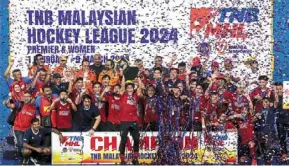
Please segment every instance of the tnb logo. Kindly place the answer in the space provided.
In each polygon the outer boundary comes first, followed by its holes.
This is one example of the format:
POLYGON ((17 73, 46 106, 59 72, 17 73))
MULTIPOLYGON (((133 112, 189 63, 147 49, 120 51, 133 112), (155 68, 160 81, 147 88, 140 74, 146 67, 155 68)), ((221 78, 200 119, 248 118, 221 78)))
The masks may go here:
POLYGON ((63 136, 63 142, 61 142, 61 145, 64 146, 77 146, 75 147, 81 146, 82 143, 84 139, 82 136, 63 136))
POLYGON ((234 8, 224 8, 220 9, 206 8, 191 8, 191 12, 190 17, 191 15, 190 33, 193 38, 196 34, 200 34, 203 29, 205 31, 204 36, 206 38, 213 36, 217 38, 225 38, 229 37, 230 38, 246 38, 249 36, 244 31, 244 24, 246 24, 254 22, 258 22, 259 8, 244 8, 240 9, 234 8), (213 20, 217 17, 217 22, 213 20))

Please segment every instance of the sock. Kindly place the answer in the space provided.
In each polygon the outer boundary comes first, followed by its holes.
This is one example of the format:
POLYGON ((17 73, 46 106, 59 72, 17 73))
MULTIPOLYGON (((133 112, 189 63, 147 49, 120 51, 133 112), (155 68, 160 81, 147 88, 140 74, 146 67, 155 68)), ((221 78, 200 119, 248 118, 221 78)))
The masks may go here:
POLYGON ((125 160, 125 155, 124 154, 120 154, 120 158, 122 162, 123 161, 125 160))
POLYGON ((134 152, 134 159, 138 159, 139 152, 138 154, 138 152, 134 152))
POLYGON ((256 160, 256 147, 254 146, 255 147, 251 147, 249 148, 252 159, 252 160, 256 160))

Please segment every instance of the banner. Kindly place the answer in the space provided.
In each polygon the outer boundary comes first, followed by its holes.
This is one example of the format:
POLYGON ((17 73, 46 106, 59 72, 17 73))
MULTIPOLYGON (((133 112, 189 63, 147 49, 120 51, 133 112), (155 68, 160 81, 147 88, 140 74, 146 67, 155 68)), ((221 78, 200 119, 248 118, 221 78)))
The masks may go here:
MULTIPOLYGON (((88 133, 67 132, 63 133, 64 138, 64 142, 60 143, 58 134, 52 133, 52 164, 89 164, 93 163, 106 164, 114 164, 120 162, 118 147, 120 142, 120 137, 119 132, 98 132, 92 137, 87 136, 88 133)), ((183 162, 196 163, 228 163, 232 164, 237 162, 237 148, 238 134, 235 132, 227 132, 229 133, 219 132, 211 133, 206 136, 200 133, 191 133, 187 132, 180 144, 182 150, 180 155, 183 162)), ((157 132, 145 132, 141 133, 140 144, 139 159, 140 163, 151 163, 156 157, 156 150, 158 149, 157 140, 157 132)), ((132 137, 128 135, 128 142, 126 146, 126 160, 132 160, 133 155, 132 151, 133 143, 132 137)))
POLYGON ((206 1, 174 0, 162 0, 158 1, 144 0, 133 0, 129 1, 115 0, 98 1, 82 0, 69 0, 65 1, 53 0, 48 1, 26 0, 21 3, 17 0, 11 0, 9 4, 10 26, 10 53, 16 60, 16 64, 12 67, 27 70, 25 64, 33 62, 32 56, 38 53, 44 54, 46 63, 55 66, 59 61, 57 56, 65 54, 69 56, 69 66, 78 66, 84 57, 89 58, 94 54, 99 53, 104 56, 104 60, 123 56, 129 58, 131 62, 137 58, 142 59, 147 67, 151 67, 155 55, 163 56, 166 63, 174 53, 178 58, 178 62, 188 62, 193 56, 202 56, 202 61, 207 63, 208 69, 213 59, 223 65, 224 58, 233 58, 234 65, 238 70, 240 76, 244 76, 247 68, 241 61, 253 55, 259 63, 260 74, 271 74, 271 57, 272 36, 271 32, 272 20, 272 6, 269 0, 246 0, 234 3, 229 0, 206 1))

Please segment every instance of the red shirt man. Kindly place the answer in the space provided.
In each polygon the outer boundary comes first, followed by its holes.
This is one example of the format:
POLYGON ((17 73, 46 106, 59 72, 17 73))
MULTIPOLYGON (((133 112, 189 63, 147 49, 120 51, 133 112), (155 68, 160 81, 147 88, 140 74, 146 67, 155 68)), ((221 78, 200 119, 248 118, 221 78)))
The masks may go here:
POLYGON ((68 95, 67 91, 63 90, 60 93, 60 97, 54 100, 49 109, 54 115, 56 124, 55 127, 61 131, 71 131, 72 127, 72 111, 77 111, 77 109, 75 105, 69 97, 68 99, 68 95))
POLYGON ((244 108, 244 107, 248 107, 249 106, 249 102, 248 98, 244 95, 244 88, 245 88, 244 84, 239 84, 237 90, 233 95, 232 93, 232 107, 233 111, 237 114, 240 114, 241 112, 244 108))
POLYGON ((262 108, 263 109, 262 99, 265 97, 270 97, 271 93, 271 91, 270 89, 266 87, 269 78, 267 76, 261 75, 263 76, 259 76, 258 81, 259 79, 259 87, 255 88, 250 94, 250 98, 254 105, 255 109, 255 113, 259 112, 262 108))
POLYGON ((99 100, 107 101, 108 103, 108 115, 107 122, 108 120, 107 127, 107 131, 119 131, 120 123, 120 117, 121 105, 121 101, 119 95, 120 85, 118 84, 114 86, 114 88, 113 92, 111 91, 109 86, 106 87, 100 96, 99 100))
MULTIPOLYGON (((57 97, 56 95, 52 94, 52 90, 51 90, 50 86, 45 86, 43 89, 43 95, 37 97, 35 103, 36 109, 36 113, 35 113, 37 118, 40 119, 44 117, 46 117, 44 118, 51 117, 51 121, 52 124, 50 125, 55 126, 55 117, 52 117, 51 116, 51 113, 49 109, 52 103, 57 97)), ((49 126, 45 126, 43 127, 47 127, 49 126)))
POLYGON ((19 110, 19 112, 17 112, 16 119, 15 118, 13 129, 17 131, 24 132, 31 127, 31 121, 35 116, 36 109, 34 105, 31 103, 32 99, 32 97, 30 93, 29 92, 25 92, 23 96, 23 102, 16 102, 13 104, 7 104, 7 106, 10 105, 10 108, 19 110))

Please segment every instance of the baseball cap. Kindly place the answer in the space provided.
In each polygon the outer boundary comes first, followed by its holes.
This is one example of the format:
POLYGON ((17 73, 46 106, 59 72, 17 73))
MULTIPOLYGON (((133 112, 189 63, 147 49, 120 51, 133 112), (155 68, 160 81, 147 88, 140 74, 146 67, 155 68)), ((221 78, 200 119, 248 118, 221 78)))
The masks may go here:
POLYGON ((216 67, 219 68, 219 63, 217 61, 213 61, 212 63, 212 67, 216 67))
POLYGON ((201 62, 200 58, 198 57, 194 57, 191 62, 192 66, 193 67, 200 66, 201 62))

